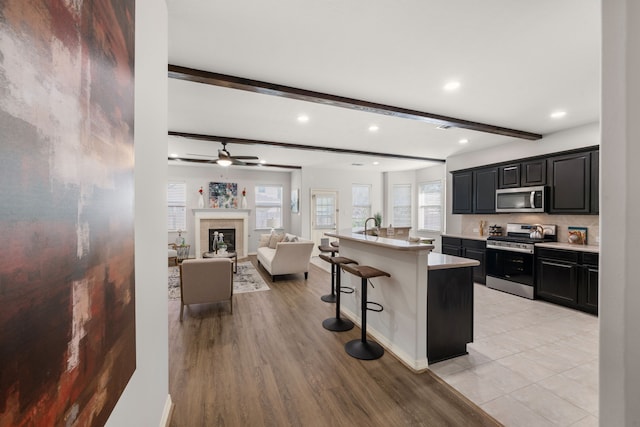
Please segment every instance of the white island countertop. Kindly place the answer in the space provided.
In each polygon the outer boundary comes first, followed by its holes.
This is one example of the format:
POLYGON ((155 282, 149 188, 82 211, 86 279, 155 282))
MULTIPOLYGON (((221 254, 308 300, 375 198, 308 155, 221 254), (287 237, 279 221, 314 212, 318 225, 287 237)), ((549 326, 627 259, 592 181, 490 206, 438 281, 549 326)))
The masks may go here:
POLYGON ((391 249, 407 251, 429 251, 433 250, 434 245, 415 242, 410 242, 407 240, 402 240, 382 237, 362 234, 363 233, 355 233, 350 229, 348 230, 342 230, 335 232, 329 232, 325 233, 326 236, 338 238, 342 240, 348 240, 391 249))
POLYGON ((480 265, 480 262, 476 260, 465 258, 449 255, 438 253, 430 252, 428 258, 428 270, 437 270, 446 269, 467 267, 471 267, 480 265))

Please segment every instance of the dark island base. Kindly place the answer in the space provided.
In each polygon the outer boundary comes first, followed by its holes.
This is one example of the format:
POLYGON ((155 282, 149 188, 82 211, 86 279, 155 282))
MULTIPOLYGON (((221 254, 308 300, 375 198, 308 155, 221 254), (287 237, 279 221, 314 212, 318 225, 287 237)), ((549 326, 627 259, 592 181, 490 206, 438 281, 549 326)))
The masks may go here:
POLYGON ((429 270, 428 275, 427 310, 427 359, 430 364, 466 354, 466 344, 473 341, 473 307, 474 301, 473 294, 473 266, 447 269, 429 270))

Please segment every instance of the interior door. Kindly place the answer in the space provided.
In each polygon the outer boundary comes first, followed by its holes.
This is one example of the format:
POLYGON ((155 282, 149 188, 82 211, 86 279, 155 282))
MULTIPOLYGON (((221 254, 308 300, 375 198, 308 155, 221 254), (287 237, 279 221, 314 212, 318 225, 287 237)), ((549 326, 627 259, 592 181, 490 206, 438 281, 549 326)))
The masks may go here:
POLYGON ((326 237, 324 233, 333 231, 337 231, 338 227, 339 208, 338 207, 338 191, 332 190, 312 190, 311 197, 312 208, 311 211, 311 239, 315 242, 313 256, 318 255, 319 251, 316 247, 320 245, 321 239, 326 237))

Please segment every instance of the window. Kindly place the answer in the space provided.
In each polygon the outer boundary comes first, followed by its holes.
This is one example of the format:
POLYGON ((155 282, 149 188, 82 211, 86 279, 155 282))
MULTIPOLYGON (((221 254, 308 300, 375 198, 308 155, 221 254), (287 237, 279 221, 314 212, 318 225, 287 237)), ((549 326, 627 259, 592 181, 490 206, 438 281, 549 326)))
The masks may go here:
POLYGON ((352 184, 352 228, 364 227, 365 219, 371 216, 371 204, 370 199, 371 185, 366 185, 352 184))
POLYGON ((393 187, 393 214, 392 225, 399 227, 411 227, 411 184, 395 184, 393 187))
POLYGON ((171 231, 186 230, 186 184, 183 182, 169 182, 167 190, 168 210, 168 230, 171 231))
POLYGON ((279 185, 261 185, 255 187, 255 203, 256 225, 256 229, 278 228, 282 227, 283 223, 282 215, 283 197, 283 188, 279 185))
POLYGON ((420 184, 419 189, 419 230, 436 231, 442 231, 442 181, 438 180, 420 184))

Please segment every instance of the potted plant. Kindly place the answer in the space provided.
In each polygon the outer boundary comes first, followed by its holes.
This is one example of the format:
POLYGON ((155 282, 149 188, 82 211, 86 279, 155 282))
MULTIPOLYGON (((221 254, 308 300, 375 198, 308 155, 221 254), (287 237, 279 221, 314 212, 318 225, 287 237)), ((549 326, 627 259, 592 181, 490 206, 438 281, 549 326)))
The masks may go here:
POLYGON ((381 228, 382 220, 382 216, 380 212, 378 212, 374 214, 374 218, 375 226, 379 228, 380 226, 381 228))

